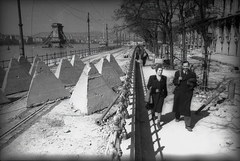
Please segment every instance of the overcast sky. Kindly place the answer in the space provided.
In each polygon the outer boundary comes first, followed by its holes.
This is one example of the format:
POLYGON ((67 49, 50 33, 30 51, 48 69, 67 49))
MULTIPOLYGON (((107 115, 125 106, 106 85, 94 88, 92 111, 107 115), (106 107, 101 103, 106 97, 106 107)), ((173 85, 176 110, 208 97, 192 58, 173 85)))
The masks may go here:
MULTIPOLYGON (((107 22, 109 30, 116 24, 122 24, 119 22, 115 22, 112 17, 114 14, 114 10, 118 9, 119 7, 120 0, 20 0, 21 6, 21 11, 23 27, 23 32, 24 36, 30 36, 36 34, 40 32, 52 32, 52 23, 62 23, 64 32, 87 32, 87 14, 89 11, 90 17, 90 31, 103 31, 103 27, 107 22)), ((17 0, 0 0, 0 33, 5 34, 19 34, 19 20, 18 13, 17 0)))

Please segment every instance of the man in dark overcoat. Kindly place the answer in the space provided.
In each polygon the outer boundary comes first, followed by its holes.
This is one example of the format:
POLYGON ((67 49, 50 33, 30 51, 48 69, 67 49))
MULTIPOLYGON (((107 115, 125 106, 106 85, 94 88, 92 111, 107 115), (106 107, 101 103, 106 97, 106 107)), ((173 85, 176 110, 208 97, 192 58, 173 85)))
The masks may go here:
POLYGON ((174 95, 173 112, 175 112, 175 121, 178 122, 179 122, 180 116, 182 115, 184 116, 185 126, 188 131, 192 131, 191 122, 191 111, 190 106, 191 108, 191 102, 193 94, 194 86, 195 88, 197 84, 196 81, 196 75, 193 71, 189 70, 190 65, 188 61, 184 61, 182 64, 182 69, 175 72, 175 75, 173 80, 173 84, 176 86, 174 91, 174 95))

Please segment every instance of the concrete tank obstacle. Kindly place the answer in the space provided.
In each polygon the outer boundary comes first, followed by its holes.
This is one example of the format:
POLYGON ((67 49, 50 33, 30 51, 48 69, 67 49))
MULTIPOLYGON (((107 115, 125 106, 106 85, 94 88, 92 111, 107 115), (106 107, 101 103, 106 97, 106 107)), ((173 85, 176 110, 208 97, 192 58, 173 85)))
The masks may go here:
POLYGON ((29 72, 30 68, 31 68, 31 63, 26 59, 27 58, 23 56, 19 56, 18 61, 21 66, 23 66, 26 71, 29 72))
POLYGON ((66 86, 72 86, 76 85, 77 82, 79 78, 78 72, 77 71, 71 64, 67 59, 63 58, 60 61, 60 62, 55 73, 55 76, 66 86))
POLYGON ((98 70, 100 74, 102 74, 103 77, 111 88, 120 86, 122 82, 121 81, 119 76, 115 70, 110 64, 108 60, 105 58, 101 58, 95 65, 98 70))
POLYGON ((50 70, 48 66, 43 62, 42 61, 38 61, 36 65, 36 69, 31 82, 30 88, 28 92, 27 99, 27 107, 31 107, 35 105, 43 103, 49 100, 55 100, 59 98, 63 98, 70 97, 70 95, 69 91, 65 89, 63 83, 58 79, 55 76, 50 70))
POLYGON ((98 71, 94 65, 94 64, 90 62, 91 63, 87 63, 76 85, 70 98, 70 103, 74 108, 79 110, 81 113, 89 115, 95 112, 103 109, 109 106, 113 100, 117 97, 117 94, 113 92, 113 90, 109 87, 107 83, 103 77, 98 71))
POLYGON ((1 88, 3 83, 6 72, 1 66, 0 68, 0 88, 1 88))
POLYGON ((13 59, 10 59, 9 65, 5 75, 2 87, 2 90, 5 95, 7 95, 20 92, 27 91, 29 88, 31 81, 32 78, 28 72, 23 68, 15 58, 11 58, 13 59))
POLYGON ((0 89, 0 104, 2 104, 10 102, 10 101, 4 94, 0 89))
POLYGON ((37 56, 35 56, 31 67, 29 71, 29 73, 32 77, 33 76, 35 71, 36 65, 38 61, 41 61, 39 57, 37 56))
POLYGON ((119 65, 115 58, 112 54, 108 54, 106 58, 109 62, 112 67, 114 68, 117 73, 118 73, 119 77, 126 75, 125 74, 122 70, 122 69, 119 65))
POLYGON ((76 55, 73 55, 70 63, 71 63, 72 66, 77 70, 78 74, 78 79, 80 77, 85 66, 84 62, 80 59, 81 58, 76 55))

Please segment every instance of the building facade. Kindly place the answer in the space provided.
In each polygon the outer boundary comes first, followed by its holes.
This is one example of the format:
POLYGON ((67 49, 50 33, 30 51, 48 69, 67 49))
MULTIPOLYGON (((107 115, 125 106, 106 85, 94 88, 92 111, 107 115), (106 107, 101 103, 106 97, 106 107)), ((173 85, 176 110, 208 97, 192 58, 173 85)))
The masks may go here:
MULTIPOLYGON (((213 15, 214 19, 212 19, 210 24, 208 28, 208 32, 211 38, 210 46, 210 50, 216 53, 224 54, 229 55, 236 56, 240 57, 240 0, 210 0, 208 1, 207 1, 210 6, 211 9, 215 9, 215 11, 213 15)), ((195 30, 190 30, 186 32, 186 41, 187 47, 193 49, 200 48, 204 46, 204 42, 202 37, 200 33, 195 30)), ((189 4, 188 7, 194 7, 189 4)))

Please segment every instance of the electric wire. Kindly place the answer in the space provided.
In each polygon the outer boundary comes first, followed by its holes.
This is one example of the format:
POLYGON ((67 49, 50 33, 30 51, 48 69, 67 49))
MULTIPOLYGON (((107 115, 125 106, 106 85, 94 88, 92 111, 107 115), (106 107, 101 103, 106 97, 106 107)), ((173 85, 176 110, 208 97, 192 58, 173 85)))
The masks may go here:
MULTIPOLYGON (((77 11, 84 13, 89 13, 86 11, 80 10, 73 7, 67 4, 62 1, 60 1, 61 3, 77 11)), ((102 24, 97 21, 91 14, 90 12, 89 14, 94 21, 99 24, 102 25, 102 24)))
POLYGON ((83 11, 75 8, 67 4, 62 1, 60 1, 61 3, 75 10, 80 12, 87 13, 87 11, 83 11))
POLYGON ((69 12, 75 17, 80 19, 85 22, 87 22, 87 21, 80 17, 75 14, 66 8, 62 2, 60 1, 62 3, 58 3, 61 4, 63 8, 64 8, 69 12))
POLYGON ((105 20, 107 21, 111 21, 113 20, 109 20, 105 18, 105 17, 101 15, 92 3, 93 2, 89 1, 90 3, 98 14, 105 20))
POLYGON ((43 12, 46 16, 47 14, 47 17, 50 19, 54 19, 46 13, 37 3, 35 3, 43 12))

